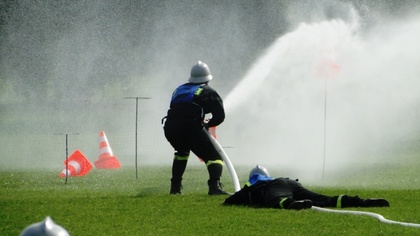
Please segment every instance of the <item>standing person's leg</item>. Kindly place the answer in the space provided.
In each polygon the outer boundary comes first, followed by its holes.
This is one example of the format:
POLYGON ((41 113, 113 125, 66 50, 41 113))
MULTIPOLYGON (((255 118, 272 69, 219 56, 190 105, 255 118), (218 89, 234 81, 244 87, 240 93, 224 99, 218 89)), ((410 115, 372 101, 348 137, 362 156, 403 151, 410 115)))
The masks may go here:
POLYGON ((189 156, 189 151, 177 151, 176 153, 175 151, 172 167, 172 172, 171 185, 170 194, 181 194, 182 182, 182 177, 185 171, 187 164, 189 156))
POLYGON ((221 157, 219 153, 211 141, 205 129, 203 129, 196 133, 195 137, 191 143, 191 150, 205 162, 209 175, 208 183, 209 189, 208 195, 212 195, 227 194, 222 188, 220 181, 223 169, 223 162, 221 157))
POLYGON ((180 132, 183 130, 178 130, 176 123, 171 125, 165 125, 164 129, 165 133, 165 136, 175 150, 172 167, 172 173, 170 194, 181 194, 182 184, 182 177, 185 171, 190 153, 188 145, 189 141, 188 136, 185 132, 180 132))
POLYGON ((210 160, 206 162, 207 169, 209 174, 209 178, 208 182, 209 190, 208 194, 210 195, 227 194, 222 188, 222 186, 220 182, 220 178, 222 174, 223 168, 223 161, 221 160, 210 160))

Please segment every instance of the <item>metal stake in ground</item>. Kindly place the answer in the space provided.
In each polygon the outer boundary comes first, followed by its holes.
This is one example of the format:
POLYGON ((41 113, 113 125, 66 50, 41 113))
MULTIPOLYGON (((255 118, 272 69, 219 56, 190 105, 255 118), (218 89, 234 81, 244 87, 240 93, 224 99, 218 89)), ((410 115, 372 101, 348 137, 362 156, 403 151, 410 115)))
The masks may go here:
POLYGON ((318 65, 317 70, 318 75, 323 76, 325 81, 324 88, 324 148, 322 172, 322 179, 324 179, 325 171, 326 154, 327 132, 327 86, 328 80, 336 79, 341 69, 340 65, 337 64, 334 59, 333 54, 332 54, 328 56, 332 58, 323 61, 318 65))
POLYGON ((322 180, 324 180, 325 170, 326 152, 327 133, 327 80, 325 80, 324 97, 324 141, 323 154, 323 158, 322 175, 322 180))
POLYGON ((136 179, 138 179, 137 159, 137 141, 138 123, 138 100, 141 99, 149 99, 152 97, 126 97, 123 99, 136 99, 136 111, 135 128, 135 163, 136 175, 136 179))
POLYGON ((65 168, 65 184, 67 184, 68 174, 68 135, 77 135, 80 133, 55 133, 55 135, 65 135, 66 145, 66 154, 65 165, 66 163, 65 168))

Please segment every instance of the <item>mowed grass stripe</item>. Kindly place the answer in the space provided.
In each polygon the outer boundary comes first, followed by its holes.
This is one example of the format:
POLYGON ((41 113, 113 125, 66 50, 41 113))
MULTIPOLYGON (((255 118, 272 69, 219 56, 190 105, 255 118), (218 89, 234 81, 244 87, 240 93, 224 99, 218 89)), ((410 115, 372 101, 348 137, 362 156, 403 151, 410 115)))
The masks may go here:
MULTIPOLYGON (((221 206, 225 196, 207 196, 206 171, 201 167, 191 167, 185 177, 186 187, 183 195, 172 196, 168 194, 169 189, 170 167, 152 167, 141 169, 140 180, 135 180, 134 169, 126 168, 118 170, 94 170, 86 176, 69 178, 67 184, 57 176, 59 171, 0 171, 0 235, 17 235, 29 224, 43 220, 48 214, 55 222, 65 227, 73 235, 244 235, 336 235, 340 234, 353 235, 414 235, 420 233, 420 229, 382 223, 371 217, 318 212, 313 210, 296 211, 230 206, 221 206)), ((306 186, 313 190, 332 195, 343 193, 365 197, 384 197, 390 201, 392 207, 388 208, 354 209, 371 211, 393 220, 420 223, 419 202, 420 190, 383 189, 349 188, 345 186, 328 187, 306 186)), ((225 185, 231 189, 230 176, 225 176, 225 185)))

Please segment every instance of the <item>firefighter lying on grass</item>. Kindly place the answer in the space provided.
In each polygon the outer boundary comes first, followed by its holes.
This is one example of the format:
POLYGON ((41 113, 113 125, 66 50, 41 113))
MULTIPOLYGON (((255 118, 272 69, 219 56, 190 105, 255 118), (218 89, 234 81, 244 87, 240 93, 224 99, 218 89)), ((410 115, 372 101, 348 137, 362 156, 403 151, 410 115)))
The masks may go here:
POLYGON ((335 207, 339 208, 354 207, 389 207, 389 204, 387 200, 380 198, 371 198, 363 199, 356 196, 341 195, 335 196, 328 196, 313 192, 305 188, 296 180, 292 180, 288 178, 274 178, 270 176, 266 168, 257 165, 256 167, 251 170, 248 181, 242 189, 225 199, 223 205, 245 205, 270 208, 291 209, 297 210, 311 208, 312 206, 325 207, 335 207))

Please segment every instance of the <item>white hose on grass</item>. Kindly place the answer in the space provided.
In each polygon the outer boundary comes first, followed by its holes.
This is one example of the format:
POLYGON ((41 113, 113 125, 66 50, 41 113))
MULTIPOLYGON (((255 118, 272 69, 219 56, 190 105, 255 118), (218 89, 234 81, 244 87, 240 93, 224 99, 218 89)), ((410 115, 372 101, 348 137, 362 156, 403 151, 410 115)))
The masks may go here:
POLYGON ((363 215, 365 215, 370 216, 376 218, 380 221, 384 223, 394 224, 398 224, 404 226, 408 226, 413 227, 420 228, 420 224, 413 223, 401 222, 397 221, 389 220, 385 218, 381 215, 376 213, 360 211, 346 210, 337 210, 329 209, 313 206, 312 205, 312 209, 319 211, 326 212, 338 213, 343 214, 363 215))
POLYGON ((234 185, 235 191, 236 192, 240 190, 241 189, 237 174, 229 158, 224 150, 220 144, 213 135, 209 132, 207 132, 209 136, 211 141, 221 156, 223 160, 228 168, 229 171, 234 185))

